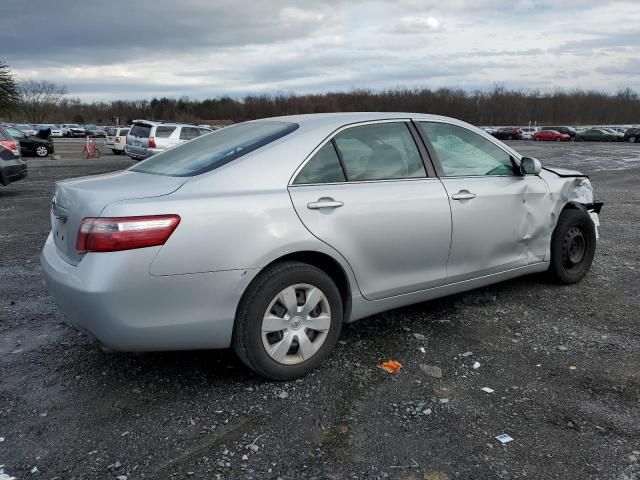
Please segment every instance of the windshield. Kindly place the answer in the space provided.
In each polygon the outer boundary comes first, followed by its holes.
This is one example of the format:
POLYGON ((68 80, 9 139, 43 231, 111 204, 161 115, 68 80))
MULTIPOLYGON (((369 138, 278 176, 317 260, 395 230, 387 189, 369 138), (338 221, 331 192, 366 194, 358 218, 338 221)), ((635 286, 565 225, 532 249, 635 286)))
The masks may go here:
POLYGON ((132 171, 171 176, 194 176, 214 169, 251 152, 292 132, 298 128, 298 124, 274 121, 260 121, 243 123, 225 128, 190 141, 152 157, 131 168, 132 171))

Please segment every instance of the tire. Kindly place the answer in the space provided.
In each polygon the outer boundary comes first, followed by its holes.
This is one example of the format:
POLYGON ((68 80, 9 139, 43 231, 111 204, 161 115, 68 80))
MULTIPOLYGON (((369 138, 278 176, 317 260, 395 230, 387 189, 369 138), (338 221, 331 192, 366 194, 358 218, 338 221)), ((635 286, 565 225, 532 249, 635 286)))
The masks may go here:
POLYGON ((113 154, 117 155, 121 154, 119 153, 121 152, 115 149, 111 149, 113 154))
POLYGON ((556 138, 557 143, 558 142, 561 141, 561 138, 556 138))
POLYGON ((630 138, 629 136, 629 142, 632 143, 636 143, 637 139, 635 136, 631 136, 630 138))
POLYGON ((512 140, 513 139, 512 135, 509 135, 507 138, 507 140, 512 140))
POLYGON ((319 366, 329 355, 338 340, 342 324, 343 310, 340 292, 331 278, 323 271, 309 264, 287 261, 269 266, 253 280, 243 295, 236 314, 232 345, 239 358, 254 372, 269 379, 281 381, 302 377, 319 366), (304 308, 307 299, 308 287, 315 289, 313 298, 323 295, 309 315, 290 315, 281 298, 295 301, 296 313, 301 313, 299 307, 304 308), (266 317, 276 321, 268 327, 271 333, 263 333, 266 317), (300 344, 304 334, 308 358, 304 358, 300 344), (304 325, 322 327, 318 331, 304 325))
POLYGON ((92 158, 100 158, 101 154, 100 150, 96 147, 94 151, 94 157, 92 158))
POLYGON ((85 146, 82 151, 82 158, 84 159, 88 159, 89 157, 89 155, 87 147, 85 146))
POLYGON ((551 259, 548 274, 554 282, 564 284, 573 284, 582 280, 589 270, 595 254, 596 242, 595 225, 586 211, 577 209, 567 209, 561 213, 551 239, 551 259))
POLYGON ((35 151, 36 156, 43 158, 49 155, 49 148, 44 145, 40 145, 36 146, 35 151))

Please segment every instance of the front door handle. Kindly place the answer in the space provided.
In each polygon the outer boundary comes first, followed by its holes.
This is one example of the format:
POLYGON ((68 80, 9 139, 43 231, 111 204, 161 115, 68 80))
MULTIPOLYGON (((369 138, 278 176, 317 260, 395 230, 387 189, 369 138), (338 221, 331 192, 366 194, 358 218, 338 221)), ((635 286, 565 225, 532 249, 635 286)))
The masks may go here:
POLYGON ((308 203, 307 205, 308 209, 317 210, 325 208, 336 208, 340 207, 344 205, 344 203, 340 201, 336 201, 330 198, 322 198, 317 201, 308 203))
POLYGON ((455 200, 469 200, 475 198, 476 198, 476 194, 471 192, 467 190, 461 190, 457 193, 451 195, 451 198, 455 200))

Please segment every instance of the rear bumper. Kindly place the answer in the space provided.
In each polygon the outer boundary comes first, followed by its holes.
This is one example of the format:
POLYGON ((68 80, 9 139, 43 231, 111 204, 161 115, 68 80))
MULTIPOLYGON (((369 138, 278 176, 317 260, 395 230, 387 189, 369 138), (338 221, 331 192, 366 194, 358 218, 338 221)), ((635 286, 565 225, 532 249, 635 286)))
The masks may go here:
POLYGON ((125 148, 125 153, 129 156, 133 158, 140 159, 144 159, 152 155, 151 154, 148 148, 140 147, 135 147, 127 144, 125 148))
POLYGON ((158 251, 159 247, 119 252, 87 254, 77 266, 66 263, 59 255, 50 234, 41 256, 45 279, 55 301, 71 323, 112 349, 124 351, 146 351, 226 348, 230 345, 236 308, 246 286, 256 272, 243 270, 167 276, 153 276, 148 273, 149 266, 158 251))
POLYGON ((6 160, 0 159, 0 184, 5 186, 11 183, 27 177, 27 165, 21 158, 16 158, 11 160, 6 160))

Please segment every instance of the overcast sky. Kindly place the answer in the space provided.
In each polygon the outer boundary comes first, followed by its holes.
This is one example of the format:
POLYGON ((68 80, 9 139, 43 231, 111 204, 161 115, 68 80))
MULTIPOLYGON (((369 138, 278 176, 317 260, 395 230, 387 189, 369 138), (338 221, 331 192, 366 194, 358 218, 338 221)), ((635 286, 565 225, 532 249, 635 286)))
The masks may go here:
POLYGON ((499 81, 509 88, 594 88, 613 92, 627 86, 640 91, 640 0, 398 0, 392 1, 342 0, 287 1, 281 0, 181 0, 177 1, 149 0, 55 0, 1 0, 0 33, 0 60, 6 61, 19 78, 47 79, 67 86, 70 96, 86 100, 139 99, 157 96, 188 96, 194 98, 252 93, 294 92, 299 93, 322 92, 357 88, 438 87, 485 88, 499 81))

